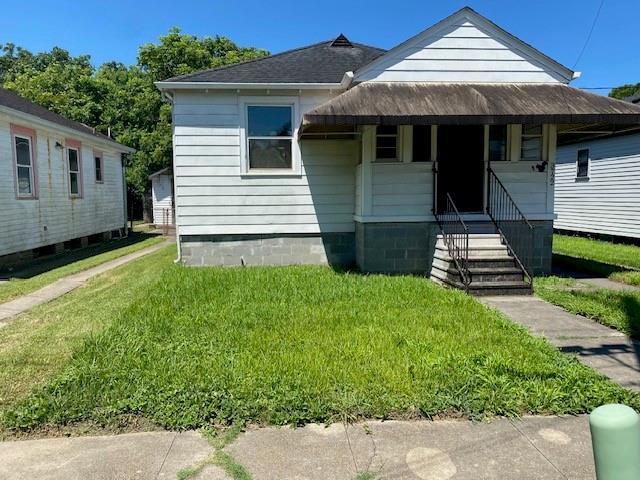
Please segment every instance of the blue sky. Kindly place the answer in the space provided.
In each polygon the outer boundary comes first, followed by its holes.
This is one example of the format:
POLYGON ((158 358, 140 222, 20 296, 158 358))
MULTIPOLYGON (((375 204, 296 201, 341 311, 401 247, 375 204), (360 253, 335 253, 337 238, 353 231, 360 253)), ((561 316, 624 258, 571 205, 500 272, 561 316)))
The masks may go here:
MULTIPOLYGON (((573 67, 586 38, 601 0, 475 0, 459 1, 437 0, 356 0, 335 2, 229 0, 225 1, 209 0, 154 1, 140 0, 82 1, 60 0, 23 0, 3 9, 6 13, 11 7, 17 11, 0 17, 0 43, 11 42, 34 51, 47 50, 56 45, 69 50, 74 54, 89 54, 96 66, 111 59, 129 64, 135 62, 138 46, 147 42, 154 42, 172 26, 182 27, 183 31, 201 36, 226 35, 240 45, 266 48, 273 53, 332 38, 342 31, 352 40, 389 49, 465 5, 469 5, 507 30, 569 67, 573 67)), ((640 46, 637 23, 638 0, 605 0, 599 19, 585 53, 575 69, 583 72, 583 77, 572 84, 583 87, 608 87, 640 81, 640 46)))

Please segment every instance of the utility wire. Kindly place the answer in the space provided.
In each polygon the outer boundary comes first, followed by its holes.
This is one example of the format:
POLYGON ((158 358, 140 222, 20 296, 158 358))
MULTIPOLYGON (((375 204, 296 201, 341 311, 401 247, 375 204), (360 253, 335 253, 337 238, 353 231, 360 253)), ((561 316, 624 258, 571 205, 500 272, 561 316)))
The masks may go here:
POLYGON ((591 38, 601 11, 605 0, 601 0, 597 11, 590 29, 583 46, 572 68, 575 68, 581 59, 591 38))

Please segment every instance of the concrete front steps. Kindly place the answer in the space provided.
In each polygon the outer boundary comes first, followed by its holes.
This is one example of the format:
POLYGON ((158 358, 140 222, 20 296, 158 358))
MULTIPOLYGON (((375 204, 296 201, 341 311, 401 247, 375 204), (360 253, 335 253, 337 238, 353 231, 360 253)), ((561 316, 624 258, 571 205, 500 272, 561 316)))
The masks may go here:
MULTIPOLYGON (((499 234, 473 234, 469 235, 469 267, 471 274, 471 281, 468 292, 474 295, 528 295, 532 293, 531 285, 525 281, 526 276, 513 257, 509 253, 507 248, 501 241, 499 234)), ((464 289, 454 262, 449 255, 448 249, 444 242, 442 235, 438 235, 430 277, 436 283, 456 288, 464 289)))

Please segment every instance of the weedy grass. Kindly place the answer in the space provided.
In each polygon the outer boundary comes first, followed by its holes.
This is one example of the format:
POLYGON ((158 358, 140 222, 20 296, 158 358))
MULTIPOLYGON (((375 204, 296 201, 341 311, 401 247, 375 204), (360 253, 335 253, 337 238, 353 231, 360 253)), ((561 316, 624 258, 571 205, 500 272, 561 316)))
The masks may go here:
POLYGON ((613 280, 633 285, 640 285, 640 246, 617 243, 577 236, 561 235, 555 234, 553 240, 554 261, 567 265, 573 268, 608 277, 613 280))
POLYGON ((25 269, 24 273, 29 275, 25 278, 12 278, 7 282, 0 283, 0 304, 17 297, 33 292, 66 276, 86 270, 106 262, 137 251, 163 241, 162 237, 156 236, 150 237, 140 234, 134 234, 128 238, 82 249, 39 262, 25 269))
POLYGON ((535 279, 535 293, 545 300, 559 306, 572 313, 581 315, 594 320, 604 325, 617 329, 636 339, 640 339, 640 292, 629 290, 617 291, 579 286, 576 280, 566 278, 546 277, 535 279))
POLYGON ((322 267, 186 268, 173 264, 165 251, 121 268, 121 280, 108 289, 103 300, 69 297, 63 320, 81 325, 100 308, 109 308, 109 321, 83 338, 66 367, 43 387, 3 412, 2 423, 6 429, 27 430, 84 421, 109 423, 124 415, 137 415, 171 430, 252 423, 281 425, 377 418, 453 415, 475 418, 494 415, 585 413, 604 403, 620 402, 639 407, 638 397, 616 385, 461 292, 444 289, 421 277, 345 274, 322 267), (145 284, 118 305, 107 306, 135 283, 145 284))

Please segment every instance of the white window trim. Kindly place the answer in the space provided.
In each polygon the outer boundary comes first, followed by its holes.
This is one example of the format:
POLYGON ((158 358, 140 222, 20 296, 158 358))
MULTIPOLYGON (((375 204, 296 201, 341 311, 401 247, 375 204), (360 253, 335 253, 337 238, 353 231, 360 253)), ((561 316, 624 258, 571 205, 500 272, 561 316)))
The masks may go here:
POLYGON ((23 165, 18 165, 18 157, 16 139, 23 139, 28 141, 29 147, 29 159, 30 163, 28 167, 29 168, 30 184, 30 193, 26 194, 20 193, 18 184, 16 184, 16 197, 19 199, 33 199, 37 198, 35 187, 34 153, 33 150, 33 142, 31 137, 23 134, 13 134, 12 139, 13 143, 12 148, 14 149, 15 153, 14 165, 16 182, 19 183, 18 167, 23 168, 27 166, 23 165))
POLYGON ((590 179, 591 171, 591 155, 590 148, 580 148, 576 150, 575 173, 575 179, 578 181, 587 181, 590 179), (578 173, 579 169, 578 166, 578 162, 579 152, 586 149, 587 153, 587 172, 585 176, 579 176, 578 173))
POLYGON ((397 125, 397 135, 382 134, 381 137, 396 137, 396 159, 390 159, 387 158, 377 159, 377 140, 378 136, 377 131, 378 125, 374 126, 373 151, 373 164, 391 164, 408 163, 409 156, 403 156, 404 148, 404 136, 405 130, 404 126, 397 125))
POLYGON ((69 193, 70 197, 75 198, 82 198, 82 181, 81 172, 82 172, 80 156, 80 149, 76 147, 68 146, 67 149, 66 161, 68 170, 68 177, 69 193), (77 157, 78 170, 71 170, 70 160, 69 153, 72 150, 76 151, 77 157), (71 174, 77 174, 78 182, 77 180, 78 189, 78 193, 73 193, 71 187, 72 184, 71 179, 71 174))
MULTIPOLYGON (((300 148, 298 140, 298 133, 300 122, 299 98, 291 96, 247 96, 239 98, 240 114, 240 158, 241 176, 302 176, 302 170, 300 148), (248 106, 257 106, 255 105, 278 106, 287 106, 292 107, 292 164, 291 168, 283 168, 253 169, 249 168, 247 124, 248 120, 247 111, 248 106)), ((273 138, 283 138, 281 137, 270 137, 273 138)))
POLYGON ((94 179, 96 184, 104 184, 104 176, 105 178, 104 171, 104 154, 101 152, 95 151, 93 152, 94 164, 94 179), (98 169, 96 167, 96 162, 95 162, 98 157, 100 166, 99 170, 101 175, 101 179, 99 181, 97 178, 97 173, 98 169))

